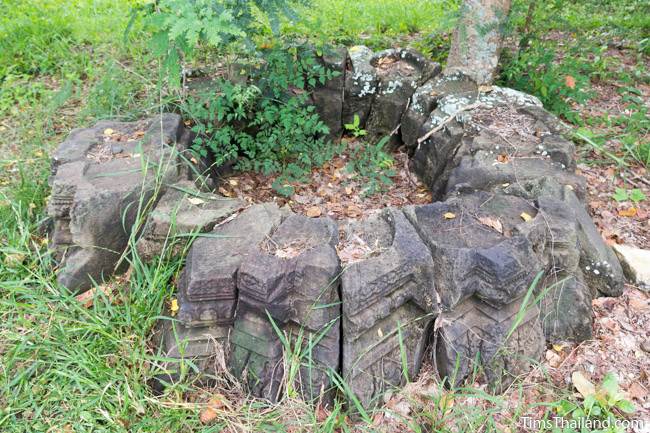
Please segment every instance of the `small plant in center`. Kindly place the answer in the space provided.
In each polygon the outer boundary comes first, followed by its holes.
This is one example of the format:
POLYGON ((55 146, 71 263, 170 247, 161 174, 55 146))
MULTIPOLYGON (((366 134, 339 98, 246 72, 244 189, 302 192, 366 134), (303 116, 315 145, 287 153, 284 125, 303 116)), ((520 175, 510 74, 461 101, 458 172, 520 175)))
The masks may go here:
POLYGON ((216 167, 232 162, 236 170, 251 170, 266 175, 279 174, 273 186, 282 195, 292 195, 291 183, 303 180, 313 167, 322 165, 334 156, 339 148, 324 138, 329 131, 326 125, 319 119, 314 107, 309 104, 309 91, 314 85, 323 84, 335 75, 318 62, 312 50, 304 46, 295 46, 288 48, 276 48, 264 53, 260 61, 249 70, 249 79, 244 84, 237 84, 224 79, 216 80, 210 91, 189 98, 183 109, 186 115, 194 121, 193 130, 198 134, 193 144, 193 150, 201 157, 212 161, 216 167))

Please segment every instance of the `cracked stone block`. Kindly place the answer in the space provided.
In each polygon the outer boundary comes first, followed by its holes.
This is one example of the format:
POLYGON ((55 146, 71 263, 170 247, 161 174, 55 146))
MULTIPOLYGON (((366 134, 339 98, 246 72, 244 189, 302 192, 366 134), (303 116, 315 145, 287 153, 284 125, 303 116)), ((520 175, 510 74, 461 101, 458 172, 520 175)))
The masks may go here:
POLYGON ((375 68, 379 81, 379 87, 374 99, 367 124, 367 128, 370 140, 376 142, 387 136, 391 136, 390 145, 395 147, 401 142, 397 132, 403 114, 411 97, 419 85, 440 72, 440 65, 430 61, 420 54, 414 51, 402 49, 389 49, 375 54, 371 61, 371 65, 375 68))
POLYGON ((594 291, 594 295, 619 296, 623 293, 624 279, 623 271, 615 252, 606 244, 588 213, 584 205, 578 198, 574 190, 565 186, 563 189, 562 202, 573 211, 578 227, 578 243, 580 251, 580 267, 584 277, 583 280, 585 285, 594 291))
POLYGON ((286 216, 286 211, 277 207, 274 203, 265 203, 248 208, 233 219, 217 227, 205 237, 200 237, 194 241, 186 260, 186 265, 180 276, 178 298, 179 303, 178 320, 187 326, 197 327, 217 324, 232 325, 237 299, 236 277, 240 265, 251 259, 257 246, 269 236, 281 223, 286 216))
POLYGON ((429 80, 421 86, 417 88, 411 99, 407 109, 404 113, 401 120, 401 133, 403 142, 411 152, 415 150, 419 138, 424 136, 428 131, 434 127, 427 124, 427 121, 430 115, 437 107, 440 100, 450 95, 456 95, 459 97, 468 98, 478 95, 478 87, 475 82, 468 77, 460 73, 444 76, 437 76, 429 80))
POLYGON ((156 347, 159 351, 159 356, 173 360, 165 361, 161 365, 163 372, 157 375, 152 382, 153 389, 158 392, 163 392, 166 385, 181 381, 181 368, 180 359, 188 362, 187 372, 196 373, 189 365, 189 361, 195 366, 199 374, 198 379, 200 383, 209 383, 209 377, 222 371, 225 358, 225 351, 232 326, 215 324, 211 326, 197 327, 189 327, 174 319, 165 319, 158 322, 156 347))
POLYGON ((434 363, 441 378, 445 379, 452 386, 457 386, 478 368, 483 371, 491 388, 499 393, 506 389, 517 376, 527 373, 535 362, 541 359, 545 346, 544 337, 539 319, 539 310, 535 304, 523 305, 521 298, 504 306, 493 307, 471 296, 453 310, 441 313, 436 322, 437 333, 435 339, 434 363))
POLYGON ((148 262, 161 255, 166 247, 172 248, 170 256, 178 256, 183 250, 194 234, 205 233, 210 231, 220 222, 246 206, 244 201, 237 199, 231 199, 215 194, 201 192, 196 187, 194 182, 186 180, 170 185, 153 210, 149 215, 141 236, 136 245, 140 258, 148 262))
POLYGON ((338 141, 341 137, 343 133, 342 113, 343 109, 344 91, 346 79, 346 71, 347 49, 340 47, 326 49, 322 56, 317 57, 317 61, 328 70, 336 74, 324 84, 320 84, 315 87, 311 95, 312 103, 315 107, 321 121, 327 125, 329 129, 328 139, 332 141, 338 141))
POLYGON ((82 291, 110 276, 125 269, 126 261, 116 268, 127 245, 140 205, 154 198, 156 180, 165 185, 189 177, 187 169, 178 155, 186 150, 190 138, 182 123, 180 116, 171 113, 143 121, 126 123, 107 121, 99 122, 91 128, 74 130, 59 147, 53 157, 50 183, 52 190, 48 206, 48 215, 54 220, 51 247, 58 262, 57 279, 60 284, 73 291, 82 291))
MULTIPOLYGON (((158 346, 161 352, 168 358, 192 360, 201 374, 209 374, 214 372, 212 361, 217 349, 223 349, 225 359, 228 348, 228 338, 232 331, 237 300, 236 276, 240 264, 249 258, 253 250, 277 228, 288 213, 271 202, 250 207, 233 218, 214 228, 208 237, 198 237, 192 245, 178 283, 178 298, 179 308, 177 317, 172 320, 168 319, 159 321, 160 335, 158 346)), ((165 382, 172 382, 179 379, 178 361, 171 361, 165 364, 168 372, 160 376, 154 384, 154 388, 161 388, 165 382)))
POLYGON ((482 93, 477 97, 449 95, 442 98, 423 127, 423 132, 441 128, 416 147, 411 168, 432 191, 436 195, 459 191, 485 190, 506 184, 517 185, 529 184, 527 188, 532 188, 542 179, 549 176, 560 178, 562 183, 572 185, 582 197, 585 182, 575 174, 575 144, 561 136, 565 129, 559 120, 542 109, 539 100, 524 93, 494 86, 490 93, 482 93), (464 112, 463 107, 473 106, 480 105, 464 112))
POLYGON ((541 229, 536 221, 525 222, 520 216, 525 213, 533 217, 538 213, 533 204, 521 198, 499 194, 490 194, 482 192, 450 198, 443 202, 405 208, 405 213, 427 244, 431 252, 434 265, 435 284, 439 293, 443 310, 451 310, 468 298, 474 297, 496 308, 505 305, 522 296, 530 287, 537 273, 543 269, 537 257, 534 240, 540 237, 538 233, 541 229))
POLYGON ((358 261, 348 264, 341 276, 341 287, 343 315, 343 362, 342 371, 343 377, 364 407, 375 405, 385 391, 391 387, 403 385, 407 379, 404 375, 405 369, 409 378, 414 378, 418 373, 428 337, 427 329, 438 312, 437 299, 433 279, 433 263, 427 247, 401 211, 394 209, 388 209, 379 214, 362 221, 352 221, 343 227, 343 241, 338 247, 343 250, 359 249, 363 254, 358 261))
POLYGON ((553 342, 566 341, 583 341, 591 338, 593 314, 591 305, 594 294, 586 284, 579 265, 581 255, 578 238, 579 227, 574 212, 561 201, 548 196, 543 196, 538 199, 539 214, 535 217, 546 230, 543 258, 546 271, 542 282, 536 289, 536 295, 541 296, 540 305, 542 325, 547 341, 553 342))
POLYGON ((371 63, 374 53, 371 49, 365 46, 353 46, 348 51, 348 60, 346 69, 345 84, 345 90, 343 108, 342 121, 344 125, 353 123, 355 115, 359 116, 359 127, 364 129, 369 114, 374 97, 378 90, 378 77, 375 68, 371 63))
POLYGON ((338 238, 337 225, 329 218, 312 219, 301 215, 290 215, 240 268, 237 277, 239 300, 232 342, 230 365, 235 376, 243 378, 254 395, 276 402, 288 381, 306 401, 325 400, 331 399, 331 386, 328 371, 338 371, 340 355, 340 301, 338 293, 340 266, 335 248, 338 238), (283 351, 287 349, 298 356, 283 360, 283 351), (284 348, 279 333, 285 336, 290 347, 284 348), (298 362, 295 368, 283 362, 298 362))

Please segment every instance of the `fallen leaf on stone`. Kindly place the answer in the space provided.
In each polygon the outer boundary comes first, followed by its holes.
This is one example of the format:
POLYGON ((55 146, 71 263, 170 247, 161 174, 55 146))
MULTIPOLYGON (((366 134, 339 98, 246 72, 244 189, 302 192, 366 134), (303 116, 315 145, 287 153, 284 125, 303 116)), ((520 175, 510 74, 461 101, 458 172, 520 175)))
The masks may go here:
POLYGON ((112 136, 114 134, 114 130, 110 128, 108 128, 103 131, 104 136, 112 136))
POLYGON ((502 154, 497 156, 497 161, 501 163, 507 163, 509 162, 509 158, 508 155, 504 154, 502 154))
POLYGON ((479 222, 484 225, 492 228, 498 232, 498 233, 503 234, 503 228, 502 224, 499 219, 490 217, 479 217, 479 222))
POLYGON ((312 206, 308 208, 307 208, 305 213, 306 215, 307 216, 311 218, 315 218, 319 217, 322 213, 321 209, 317 206, 312 206))
POLYGON ((632 207, 627 209, 621 210, 618 211, 618 215, 622 217, 630 217, 628 218, 634 217, 636 216, 638 211, 636 207, 632 207))
POLYGON ((452 219, 456 218, 456 216, 455 214, 451 212, 448 212, 443 215, 443 217, 446 219, 452 219))
POLYGON ((224 396, 220 394, 215 394, 210 400, 207 405, 200 413, 200 418, 201 423, 206 424, 213 422, 217 418, 218 414, 217 411, 223 409, 226 405, 225 403, 226 401, 224 396))
POLYGON ((521 218, 526 222, 528 222, 532 220, 532 216, 525 212, 522 212, 520 215, 521 218))
POLYGON ((595 395, 596 391, 594 384, 590 381, 579 371, 576 371, 572 373, 571 379, 572 377, 572 382, 577 391, 581 394, 583 398, 585 398, 591 395, 595 395))
POLYGON ((190 203, 197 206, 205 203, 205 201, 197 197, 189 197, 188 200, 190 203))

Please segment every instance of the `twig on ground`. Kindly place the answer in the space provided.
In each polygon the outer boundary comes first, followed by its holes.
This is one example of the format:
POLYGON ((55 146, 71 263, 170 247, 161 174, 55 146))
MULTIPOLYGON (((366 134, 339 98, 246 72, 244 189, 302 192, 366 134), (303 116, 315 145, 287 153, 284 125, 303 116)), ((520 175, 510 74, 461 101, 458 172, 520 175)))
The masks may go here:
POLYGON ((446 124, 450 122, 459 114, 465 111, 474 109, 479 107, 484 104, 480 102, 476 102, 463 107, 453 113, 443 120, 443 122, 418 139, 418 148, 420 144, 428 139, 434 134, 442 129, 446 124))

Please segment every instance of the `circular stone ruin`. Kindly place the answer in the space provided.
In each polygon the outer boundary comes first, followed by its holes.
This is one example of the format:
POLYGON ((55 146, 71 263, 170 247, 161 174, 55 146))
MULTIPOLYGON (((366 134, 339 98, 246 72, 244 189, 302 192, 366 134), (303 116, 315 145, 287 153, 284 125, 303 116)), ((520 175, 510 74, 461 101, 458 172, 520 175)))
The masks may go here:
MULTIPOLYGON (((411 158, 411 169, 433 194, 433 203, 380 210, 368 217, 336 221, 328 217, 310 218, 273 203, 251 204, 201 189, 187 150, 192 138, 177 114, 133 123, 100 122, 92 128, 73 131, 54 155, 49 213, 53 220, 52 246, 59 261, 58 278, 65 287, 81 291, 123 269, 119 261, 130 236, 136 236, 139 256, 148 261, 160 255, 169 239, 188 239, 190 233, 206 233, 193 241, 178 283, 178 315, 160 323, 158 348, 168 358, 191 358, 203 373, 214 372, 212 358, 220 345, 226 351, 228 368, 257 396, 274 401, 281 397, 287 379, 283 357, 286 342, 304 355, 291 380, 306 400, 333 398, 332 371, 339 373, 364 407, 379 402, 384 391, 415 377, 426 355, 442 378, 458 383, 479 367, 495 390, 504 387, 541 357, 546 342, 587 340, 591 335, 593 297, 620 295, 624 278, 617 258, 601 238, 584 207, 585 181, 575 174, 574 144, 563 137, 564 127, 536 98, 504 87, 480 88, 463 74, 442 75, 438 65, 409 50, 389 50, 375 54, 365 46, 329 52, 320 61, 341 75, 313 91, 312 100, 334 139, 340 139, 342 125, 357 115, 373 137, 391 134, 392 146, 404 145, 411 158), (137 212, 148 214, 145 226, 132 233, 137 212)), ((177 363, 170 363, 161 383, 175 380, 177 363)), ((183 251, 177 243, 172 255, 183 251)))

